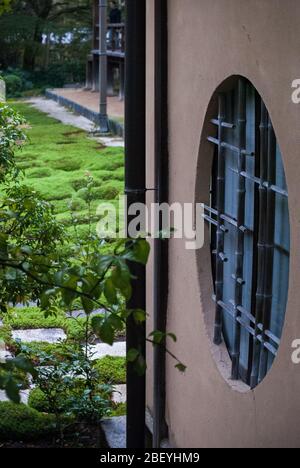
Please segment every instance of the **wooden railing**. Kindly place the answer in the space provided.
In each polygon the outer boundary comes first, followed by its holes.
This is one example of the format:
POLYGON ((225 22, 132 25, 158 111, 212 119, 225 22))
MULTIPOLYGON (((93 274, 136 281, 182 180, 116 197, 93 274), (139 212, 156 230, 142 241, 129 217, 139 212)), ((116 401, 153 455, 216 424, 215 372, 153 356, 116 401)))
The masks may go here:
POLYGON ((117 24, 108 24, 107 41, 107 51, 108 55, 116 56, 121 57, 125 57, 125 23, 119 23, 117 24))

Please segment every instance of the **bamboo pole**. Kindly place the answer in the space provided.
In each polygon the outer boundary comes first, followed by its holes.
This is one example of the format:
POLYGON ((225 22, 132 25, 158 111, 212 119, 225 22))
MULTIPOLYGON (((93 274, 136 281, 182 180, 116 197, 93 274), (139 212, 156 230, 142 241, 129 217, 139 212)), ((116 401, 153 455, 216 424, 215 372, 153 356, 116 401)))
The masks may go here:
POLYGON ((253 358, 250 382, 251 389, 258 385, 260 351, 261 347, 258 338, 261 332, 258 326, 262 323, 263 317, 265 286, 265 274, 266 252, 266 218, 265 220, 267 209, 267 191, 264 183, 267 179, 267 161, 268 139, 268 112, 263 102, 261 100, 261 113, 260 136, 260 174, 259 197, 259 221, 258 244, 257 281, 256 304, 256 318, 255 333, 253 343, 253 358))
POLYGON ((244 274, 244 239, 245 241, 244 231, 239 228, 245 224, 246 181, 244 177, 240 174, 246 170, 246 159, 245 152, 242 150, 246 149, 246 84, 245 80, 241 79, 238 85, 238 147, 241 149, 238 157, 238 179, 237 198, 238 202, 237 215, 237 231, 235 259, 235 297, 234 301, 235 313, 234 335, 232 355, 232 380, 239 380, 240 347, 241 335, 241 325, 237 319, 240 315, 238 307, 243 306, 244 274))
POLYGON ((265 264, 265 288, 263 301, 263 318, 262 323, 263 327, 262 334, 262 343, 261 347, 259 371, 258 383, 260 383, 267 374, 268 366, 268 351, 264 344, 268 339, 265 333, 270 327, 270 323, 272 308, 273 282, 273 271, 274 249, 275 217, 275 207, 276 197, 275 192, 269 188, 276 183, 276 139, 273 127, 269 118, 268 133, 268 174, 267 178, 268 183, 267 198, 266 227, 266 238, 265 255, 266 259, 265 264))
POLYGON ((224 274, 224 232, 222 229, 223 224, 222 215, 224 213, 225 197, 225 169, 224 148, 222 145, 224 130, 223 123, 225 122, 226 106, 226 98, 225 94, 219 94, 218 127, 218 138, 219 142, 218 149, 218 166, 217 189, 217 217, 216 248, 217 252, 216 257, 216 280, 215 284, 216 292, 216 310, 214 330, 214 343, 219 346, 222 342, 222 337, 223 311, 219 304, 219 302, 223 300, 224 274))

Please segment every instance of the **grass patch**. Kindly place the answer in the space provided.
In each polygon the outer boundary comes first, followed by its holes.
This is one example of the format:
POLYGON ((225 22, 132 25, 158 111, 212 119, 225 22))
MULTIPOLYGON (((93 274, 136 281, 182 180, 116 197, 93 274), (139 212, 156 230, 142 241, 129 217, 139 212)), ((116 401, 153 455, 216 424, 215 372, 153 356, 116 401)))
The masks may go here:
MULTIPOLYGON (((41 194, 46 200, 53 203, 55 212, 64 220, 70 219, 69 206, 70 200, 75 198, 79 211, 84 210, 83 196, 78 193, 84 188, 84 180, 87 173, 91 174, 95 181, 93 210, 96 217, 96 207, 102 201, 113 200, 120 194, 124 192, 124 148, 107 148, 100 145, 95 145, 95 140, 91 139, 85 132, 68 125, 63 124, 23 102, 16 102, 11 105, 26 118, 30 126, 28 131, 29 143, 16 154, 18 166, 25 171, 25 183, 41 194)), ((86 230, 86 217, 82 222, 80 233, 85 236, 86 230)), ((74 230, 70 226, 70 234, 74 234, 74 230)))

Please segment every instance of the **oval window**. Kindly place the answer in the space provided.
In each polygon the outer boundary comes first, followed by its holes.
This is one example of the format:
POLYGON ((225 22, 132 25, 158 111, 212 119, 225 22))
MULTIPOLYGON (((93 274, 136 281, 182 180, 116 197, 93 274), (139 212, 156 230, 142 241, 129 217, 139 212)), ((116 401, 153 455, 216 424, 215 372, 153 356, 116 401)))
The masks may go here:
POLYGON ((232 363, 232 380, 241 380, 253 388, 261 382, 271 367, 277 354, 284 323, 288 294, 290 247, 290 231, 287 186, 281 154, 267 109, 258 93, 251 83, 243 78, 239 78, 224 92, 218 93, 218 113, 212 121, 214 129, 208 139, 214 149, 214 160, 211 181, 211 204, 205 207, 206 213, 205 219, 210 223, 212 265, 216 307, 214 331, 214 344, 219 345, 225 340, 232 363))

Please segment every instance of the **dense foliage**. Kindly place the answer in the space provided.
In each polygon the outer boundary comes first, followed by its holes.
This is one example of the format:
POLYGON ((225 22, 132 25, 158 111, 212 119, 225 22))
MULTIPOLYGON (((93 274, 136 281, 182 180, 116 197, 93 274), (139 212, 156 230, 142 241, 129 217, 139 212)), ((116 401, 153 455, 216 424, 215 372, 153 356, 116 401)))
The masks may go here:
MULTIPOLYGON (((2 209, 0 244, 0 280, 4 293, 2 297, 2 312, 6 311, 9 300, 40 299, 41 306, 47 316, 57 315, 57 309, 67 311, 72 310, 74 303, 80 302, 80 306, 85 312, 85 331, 86 345, 91 330, 106 343, 113 344, 116 334, 123 329, 127 317, 137 312, 126 310, 125 301, 129 299, 131 294, 131 276, 128 264, 128 260, 146 263, 149 252, 149 245, 142 239, 133 240, 128 243, 124 240, 114 247, 111 253, 102 255, 102 242, 93 232, 90 224, 89 234, 83 243, 79 237, 77 243, 67 255, 58 248, 58 243, 63 243, 63 230, 52 215, 50 206, 40 198, 36 192, 20 184, 21 175, 17 170, 14 158, 14 150, 26 140, 23 134, 24 121, 6 105, 1 105, 1 120, 0 139, 3 184, 1 205, 2 209), (100 316, 90 316, 97 307, 106 312, 100 316)), ((1 379, 0 384, 17 401, 17 383, 10 371, 8 380, 1 379)), ((91 180, 87 179, 86 194, 86 204, 91 203, 93 185, 91 180)), ((145 320, 145 313, 136 315, 138 321, 145 320)), ((23 355, 19 354, 17 363, 19 367, 23 355)), ((136 361, 144 366, 139 355, 136 361)))
MULTIPOLYGON (((30 373, 35 386, 42 394, 50 413, 54 415, 55 428, 63 435, 66 415, 78 421, 96 422, 113 409, 111 400, 112 384, 125 379, 124 361, 120 362, 119 375, 114 372, 113 362, 103 363, 93 361, 90 346, 96 337, 106 344, 112 345, 119 334, 124 332, 126 322, 130 317, 138 324, 145 322, 147 314, 142 310, 130 310, 126 306, 132 295, 132 278, 130 266, 133 261, 146 265, 150 249, 148 242, 143 239, 122 239, 113 243, 99 239, 93 227, 92 204, 95 194, 94 179, 88 173, 83 182, 78 180, 76 187, 82 193, 88 216, 86 233, 84 237, 77 234, 77 219, 72 217, 76 236, 71 241, 63 226, 54 215, 52 205, 44 200, 34 189, 26 186, 20 169, 16 164, 14 153, 24 145, 26 124, 20 116, 3 103, 0 107, 0 163, 2 183, 0 198, 1 207, 0 242, 0 263, 1 313, 3 324, 0 328, 0 337, 13 353, 13 357, 0 364, 0 388, 4 388, 9 398, 15 402, 20 402, 19 391, 23 384, 20 375, 30 373), (11 334, 13 328, 29 326, 39 322, 44 325, 48 322, 64 329, 67 335, 66 340, 56 345, 43 347, 36 343, 28 346, 13 340, 11 334), (11 310, 9 302, 22 302, 38 300, 41 308, 11 310), (72 311, 78 308, 82 310, 83 317, 74 317, 72 311)), ((137 373, 145 373, 146 364, 141 349, 129 349, 127 360, 137 373)), ((156 330, 147 340, 156 345, 163 345, 166 335, 156 330)), ((176 359, 176 366, 181 372, 186 368, 170 353, 176 359)), ((174 335, 168 334, 175 341, 174 335)))
MULTIPOLYGON (((86 59, 92 47, 92 0, 73 0, 72 2, 55 0, 1 0, 0 5, 0 70, 6 82, 8 97, 32 96, 43 93, 46 88, 53 87, 61 87, 66 84, 85 83, 86 59)), ((124 10, 124 1, 119 0, 120 9, 124 10)), ((113 3, 108 2, 109 9, 113 3)))
POLYGON ((28 71, 41 70, 47 70, 50 64, 56 64, 59 72, 58 66, 75 61, 83 66, 90 46, 89 42, 91 31, 91 21, 92 9, 90 0, 75 0, 71 2, 63 2, 55 0, 14 0, 11 4, 11 9, 4 14, 0 19, 0 66, 5 69, 9 66, 23 68, 28 71))

